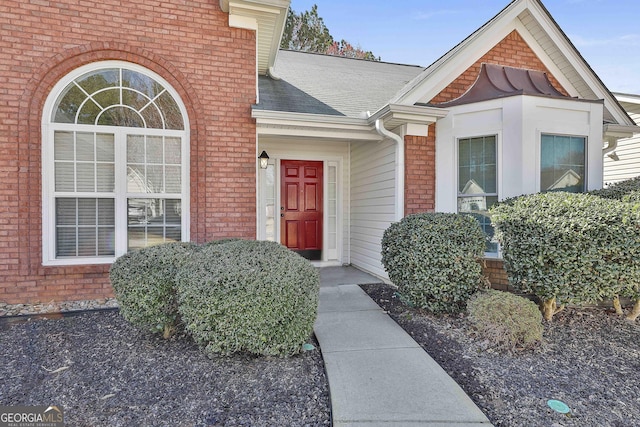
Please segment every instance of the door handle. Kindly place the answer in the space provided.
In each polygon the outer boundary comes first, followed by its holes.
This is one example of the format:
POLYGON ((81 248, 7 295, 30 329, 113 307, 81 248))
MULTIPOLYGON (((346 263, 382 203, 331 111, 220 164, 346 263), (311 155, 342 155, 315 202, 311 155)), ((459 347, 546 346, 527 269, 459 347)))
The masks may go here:
POLYGON ((284 218, 285 214, 283 213, 282 212, 280 216, 284 218))

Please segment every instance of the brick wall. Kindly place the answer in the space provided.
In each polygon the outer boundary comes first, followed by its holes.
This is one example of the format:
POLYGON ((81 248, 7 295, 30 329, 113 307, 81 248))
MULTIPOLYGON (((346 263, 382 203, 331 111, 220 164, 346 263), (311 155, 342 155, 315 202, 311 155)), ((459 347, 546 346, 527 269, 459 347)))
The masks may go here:
POLYGON ((546 72, 552 84, 557 90, 566 95, 568 94, 566 91, 549 71, 516 30, 514 30, 484 55, 475 63, 459 76, 449 85, 429 102, 435 104, 449 101, 457 98, 464 94, 473 84, 476 80, 479 74, 482 63, 488 63, 506 66, 522 68, 546 72))
POLYGON ((408 215, 421 212, 433 212, 435 208, 435 125, 430 125, 428 137, 416 136, 405 136, 404 140, 405 144, 405 215, 408 215))
POLYGON ((513 288, 510 286, 506 271, 503 266, 503 260, 488 259, 484 259, 481 263, 483 268, 483 272, 484 276, 488 279, 491 284, 491 288, 506 291, 513 291, 513 288))
POLYGON ((44 103, 52 87, 64 76, 79 66, 102 60, 123 60, 141 65, 159 74, 174 87, 187 107, 190 124, 191 180, 191 239, 198 242, 221 237, 255 237, 255 165, 256 127, 250 116, 250 105, 255 102, 255 32, 228 28, 228 15, 219 10, 219 1, 191 0, 176 2, 145 0, 134 2, 118 0, 6 0, 0 3, 0 146, 3 154, 0 161, 0 300, 8 303, 99 298, 112 294, 108 279, 108 266, 42 267, 41 187, 41 122, 44 103))

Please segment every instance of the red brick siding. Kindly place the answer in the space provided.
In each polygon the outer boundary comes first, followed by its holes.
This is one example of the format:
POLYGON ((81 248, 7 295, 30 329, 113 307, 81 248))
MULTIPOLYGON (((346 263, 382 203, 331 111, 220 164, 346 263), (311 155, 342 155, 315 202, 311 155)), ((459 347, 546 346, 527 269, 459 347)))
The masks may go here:
POLYGON ((430 101, 431 103, 436 104, 449 101, 457 98, 465 93, 473 84, 476 80, 479 74, 482 63, 488 63, 514 67, 523 68, 546 72, 551 82, 556 89, 566 95, 566 91, 549 71, 516 30, 514 30, 470 67, 430 101))
POLYGON ((207 0, 124 2, 120 0, 36 0, 26 1, 8 0, 0 4, 0 130, 0 178, 0 300, 8 303, 99 298, 112 295, 107 266, 42 267, 41 180, 41 122, 44 103, 52 87, 64 76, 81 65, 103 60, 123 60, 141 65, 159 74, 177 90, 187 108, 190 122, 191 184, 191 239, 200 242, 214 238, 231 237, 255 238, 255 172, 256 127, 250 116, 250 105, 255 102, 255 32, 228 28, 228 15, 219 10, 219 2, 207 0))
POLYGON ((429 126, 429 133, 427 137, 417 136, 405 136, 404 140, 405 144, 405 215, 408 215, 421 212, 433 212, 435 209, 435 125, 429 126))
POLYGON ((503 260, 488 259, 484 259, 481 263, 483 267, 483 273, 485 277, 489 280, 493 289, 508 291, 513 291, 513 288, 510 286, 506 271, 503 266, 503 260))

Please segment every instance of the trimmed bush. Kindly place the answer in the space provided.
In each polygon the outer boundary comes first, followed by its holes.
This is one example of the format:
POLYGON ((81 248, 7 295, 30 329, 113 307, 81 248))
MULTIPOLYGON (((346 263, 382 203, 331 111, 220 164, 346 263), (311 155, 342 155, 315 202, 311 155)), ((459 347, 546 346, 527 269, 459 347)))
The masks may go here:
POLYGON ((492 208, 491 213, 496 235, 502 246, 504 264, 511 283, 516 290, 523 293, 533 293, 543 301, 543 313, 548 321, 566 303, 592 303, 619 295, 629 283, 639 283, 640 269, 637 264, 640 259, 640 234, 638 210, 630 204, 586 194, 576 194, 555 192, 523 196, 508 204, 501 204, 492 208))
POLYGON ((120 312, 126 320, 143 329, 155 333, 162 333, 166 339, 174 332, 179 322, 175 286, 175 278, 178 271, 197 250, 197 245, 183 242, 157 245, 130 252, 118 258, 112 265, 110 269, 110 279, 120 308, 120 312))
POLYGON ((621 200, 627 195, 631 193, 640 191, 640 177, 636 177, 628 180, 618 182, 610 185, 606 188, 591 191, 589 194, 609 199, 621 200))
POLYGON ((483 256, 485 247, 485 236, 478 223, 474 218, 467 215, 443 213, 423 213, 408 216, 390 226, 384 233, 382 241, 382 262, 391 280, 399 289, 400 294, 409 304, 438 313, 463 311, 467 301, 484 283, 481 266, 476 259, 483 256))
POLYGON ((178 276, 178 288, 179 310, 186 329, 198 343, 209 352, 227 354, 246 351, 255 354, 285 356, 297 353, 311 334, 317 311, 319 288, 319 275, 316 269, 305 259, 277 243, 261 241, 232 241, 202 248, 185 266, 178 276))
POLYGON ((541 342, 543 329, 541 312, 535 303, 525 298, 510 293, 493 290, 488 290, 479 293, 470 299, 467 306, 470 321, 474 325, 481 337, 495 344, 497 348, 507 350, 514 350, 518 348, 531 348, 541 342))

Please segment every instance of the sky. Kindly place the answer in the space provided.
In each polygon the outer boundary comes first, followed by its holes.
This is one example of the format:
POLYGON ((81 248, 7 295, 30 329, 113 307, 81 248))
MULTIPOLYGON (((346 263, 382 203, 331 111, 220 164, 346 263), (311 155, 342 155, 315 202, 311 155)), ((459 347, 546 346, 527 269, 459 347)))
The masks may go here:
MULTIPOLYGON (((333 37, 338 40, 344 39, 352 44, 381 57, 382 61, 425 66, 429 65, 487 22, 509 4, 510 0, 291 0, 291 8, 298 13, 309 9, 317 3, 319 13, 333 37)), ((544 5, 592 68, 610 90, 616 92, 640 94, 640 26, 638 22, 639 12, 637 0, 543 0, 544 5)))

